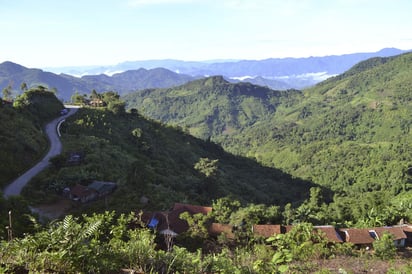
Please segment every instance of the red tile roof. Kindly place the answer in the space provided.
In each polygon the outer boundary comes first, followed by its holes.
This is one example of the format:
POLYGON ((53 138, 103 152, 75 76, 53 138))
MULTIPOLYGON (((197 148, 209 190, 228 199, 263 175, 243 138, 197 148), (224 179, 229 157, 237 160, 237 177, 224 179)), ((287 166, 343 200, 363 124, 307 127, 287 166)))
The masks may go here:
POLYGON ((143 212, 141 219, 143 223, 148 224, 153 217, 158 220, 157 228, 156 226, 157 231, 161 231, 166 229, 170 229, 179 234, 184 232, 188 230, 188 225, 186 221, 181 219, 180 216, 182 213, 187 212, 192 215, 200 213, 205 214, 205 215, 213 209, 211 207, 207 207, 185 204, 176 203, 171 211, 167 212, 143 212))
POLYGON ((284 234, 285 229, 281 227, 283 226, 281 225, 253 225, 253 230, 254 234, 265 237, 267 238, 272 236, 275 234, 280 234, 283 232, 284 234))
POLYGON ((175 203, 173 208, 173 212, 175 210, 179 210, 184 209, 184 211, 186 211, 194 215, 195 214, 201 213, 206 215, 207 214, 212 211, 212 207, 208 207, 195 205, 179 203, 175 203))
POLYGON ((293 225, 286 225, 284 226, 285 228, 285 233, 287 233, 291 231, 293 227, 293 225))
POLYGON ((401 229, 405 232, 412 232, 412 226, 407 224, 402 225, 396 226, 397 227, 403 228, 401 229))
POLYGON ((380 239, 381 238, 384 232, 388 232, 394 236, 394 240, 406 239, 407 237, 402 228, 400 227, 378 227, 373 229, 377 232, 377 233, 380 239))
POLYGON ((93 189, 89 189, 88 187, 78 184, 77 184, 71 188, 70 189, 70 193, 75 196, 81 199, 82 198, 87 197, 91 195, 95 195, 96 193, 93 189))
POLYGON ((213 223, 208 227, 208 231, 211 236, 217 236, 221 234, 225 234, 228 239, 234 239, 234 234, 232 231, 233 226, 228 224, 213 223))
POLYGON ((345 241, 348 242, 355 244, 372 244, 374 240, 370 234, 369 231, 370 229, 349 228, 348 228, 343 228, 338 231, 341 231, 345 236, 345 241))
POLYGON ((314 226, 314 229, 323 232, 328 242, 333 243, 342 243, 343 241, 342 237, 339 234, 335 227, 331 226, 314 226))

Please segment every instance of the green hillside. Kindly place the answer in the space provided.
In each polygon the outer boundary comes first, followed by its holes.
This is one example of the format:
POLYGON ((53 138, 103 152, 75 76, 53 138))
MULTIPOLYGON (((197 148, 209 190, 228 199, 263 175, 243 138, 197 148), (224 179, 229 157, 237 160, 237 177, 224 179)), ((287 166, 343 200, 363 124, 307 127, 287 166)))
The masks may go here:
POLYGON ((257 86, 249 83, 229 83, 220 76, 215 76, 208 78, 197 80, 175 88, 145 90, 129 94, 124 97, 127 108, 137 108, 145 115, 154 119, 172 124, 176 124, 187 128, 192 135, 205 139, 222 135, 234 135, 238 133, 243 129, 248 127, 260 121, 262 117, 269 117, 275 112, 278 105, 283 103, 287 104, 291 95, 299 92, 293 90, 285 91, 274 91, 266 87, 257 86))
MULTIPOLYGON (((228 84, 213 77, 202 82, 198 81, 173 89, 144 91, 128 95, 125 99, 129 108, 135 108, 144 114, 167 123, 177 124, 188 129, 192 134, 203 138, 211 136, 211 140, 220 144, 228 151, 254 159, 267 166, 279 168, 297 177, 303 178, 330 189, 337 193, 328 208, 328 213, 334 221, 342 222, 349 220, 358 221, 372 212, 379 215, 389 207, 398 207, 410 212, 411 205, 403 204, 409 199, 411 189, 412 145, 411 121, 412 113, 412 54, 405 54, 396 57, 371 59, 358 64, 344 74, 330 79, 302 92, 296 91, 277 92, 254 86, 246 88, 238 84, 228 84)), ((380 216, 383 222, 391 222, 390 212, 385 216, 380 216)))
POLYGON ((210 204, 219 197, 230 196, 244 202, 249 202, 282 205, 291 201, 301 202, 308 197, 311 184, 290 176, 278 170, 261 166, 253 160, 229 154, 216 144, 198 139, 185 133, 178 127, 165 126, 157 122, 147 120, 136 113, 113 112, 106 108, 82 108, 62 125, 64 152, 53 161, 54 166, 36 178, 23 194, 30 199, 42 202, 59 197, 63 188, 79 183, 86 184, 93 180, 113 181, 118 183, 118 188, 110 197, 105 207, 104 200, 86 206, 92 211, 101 211, 110 208, 123 213, 141 207, 140 198, 144 196, 150 199, 149 208, 165 209, 175 202, 186 202, 198 204, 210 204), (67 157, 72 151, 84 155, 84 159, 80 165, 66 165, 67 157))
POLYGON ((406 54, 396 58, 372 59, 359 64, 346 73, 324 82, 311 89, 305 90, 299 104, 292 105, 289 112, 278 112, 266 122, 247 129, 231 143, 235 144, 242 143, 241 147, 247 147, 247 154, 258 159, 266 164, 280 167, 298 176, 313 179, 316 183, 330 187, 337 192, 349 184, 355 192, 385 189, 391 188, 394 194, 408 187, 404 184, 405 173, 412 160, 411 142, 412 92, 412 54, 406 54), (252 133, 255 137, 254 143, 242 141, 252 133), (268 126, 277 127, 270 134, 268 126))
POLYGON ((0 132, 0 187, 3 187, 20 173, 34 164, 46 151, 48 145, 46 137, 43 133, 42 128, 45 123, 58 115, 63 106, 57 99, 53 93, 41 87, 37 87, 26 91, 15 100, 13 104, 0 101, 0 119, 1 123, 0 132))

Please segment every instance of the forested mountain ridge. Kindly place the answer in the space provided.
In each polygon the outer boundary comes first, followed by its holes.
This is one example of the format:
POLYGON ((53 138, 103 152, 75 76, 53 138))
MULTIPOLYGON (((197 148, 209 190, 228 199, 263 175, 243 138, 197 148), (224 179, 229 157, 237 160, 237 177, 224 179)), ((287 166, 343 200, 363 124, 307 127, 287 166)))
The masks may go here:
POLYGON ((0 64, 0 89, 8 88, 12 91, 12 95, 15 96, 22 93, 21 86, 24 82, 29 87, 34 87, 40 85, 44 86, 50 89, 54 89, 58 98, 68 101, 75 92, 82 94, 89 94, 93 89, 99 92, 110 91, 115 91, 120 94, 124 94, 130 91, 146 88, 160 88, 180 85, 196 78, 183 74, 179 74, 163 68, 157 68, 149 70, 143 69, 132 70, 114 74, 109 76, 103 74, 97 75, 83 76, 79 78, 66 74, 56 74, 38 69, 27 68, 23 66, 10 62, 4 62, 0 64))
POLYGON ((280 91, 275 91, 268 88, 254 85, 247 83, 230 83, 221 76, 212 76, 212 77, 196 80, 184 85, 175 88, 143 90, 124 96, 127 108, 138 108, 144 115, 165 122, 182 126, 187 127, 191 134, 204 139, 221 135, 232 135, 240 130, 260 121, 261 118, 272 115, 276 110, 276 106, 289 99, 299 92, 294 90, 280 91))
POLYGON ((251 123, 239 124, 235 131, 225 130, 243 115, 244 109, 242 103, 229 104, 225 109, 233 108, 237 111, 227 111, 223 117, 210 114, 206 116, 215 118, 211 124, 201 111, 203 102, 208 102, 209 112, 222 109, 222 85, 218 86, 205 98, 199 95, 198 100, 190 100, 190 106, 184 107, 186 96, 167 96, 158 104, 150 104, 163 93, 173 94, 186 89, 189 94, 196 93, 189 85, 164 91, 155 90, 144 93, 129 95, 125 98, 128 106, 136 108, 146 115, 185 127, 192 133, 204 138, 204 132, 211 133, 212 140, 223 145, 226 150, 256 159, 265 165, 280 168, 294 176, 301 177, 328 188, 338 193, 329 207, 336 220, 360 220, 370 211, 380 216, 381 220, 387 221, 391 217, 379 215, 393 207, 401 208, 408 199, 412 181, 409 171, 412 164, 411 132, 412 102, 412 53, 387 58, 376 58, 361 62, 345 73, 325 81, 310 89, 302 91, 284 92, 266 91, 267 98, 250 96, 238 100, 252 102, 255 118, 251 123), (173 115, 166 115, 164 109, 174 109, 173 115), (185 109, 190 107, 194 111, 189 115, 185 115, 185 109), (140 97, 134 104, 132 96, 140 97), (202 125, 207 129, 198 132, 202 125), (197 116, 203 119, 196 122, 197 116))
POLYGON ((114 90, 119 92, 119 94, 124 94, 131 91, 147 88, 165 88, 180 85, 195 79, 195 77, 183 74, 176 73, 164 68, 155 68, 148 70, 141 68, 134 70, 130 70, 120 73, 116 73, 111 76, 103 75, 105 74, 97 75, 86 75, 79 78, 87 83, 89 88, 93 90, 93 87, 98 88, 99 91, 105 91, 114 90))

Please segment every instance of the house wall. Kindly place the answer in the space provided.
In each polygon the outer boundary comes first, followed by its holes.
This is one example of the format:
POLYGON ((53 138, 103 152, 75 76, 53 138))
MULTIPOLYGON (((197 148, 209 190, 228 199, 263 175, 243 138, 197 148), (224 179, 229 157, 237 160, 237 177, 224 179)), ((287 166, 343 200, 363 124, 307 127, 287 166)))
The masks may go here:
POLYGON ((404 247, 405 247, 406 243, 406 239, 401 239, 397 240, 394 240, 394 244, 397 248, 404 247))

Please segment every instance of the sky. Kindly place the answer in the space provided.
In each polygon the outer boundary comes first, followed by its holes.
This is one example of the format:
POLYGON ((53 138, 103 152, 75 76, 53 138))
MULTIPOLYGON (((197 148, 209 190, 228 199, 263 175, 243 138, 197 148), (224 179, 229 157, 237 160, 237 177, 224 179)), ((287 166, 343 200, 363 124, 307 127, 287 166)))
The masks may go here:
POLYGON ((412 49, 412 1, 407 0, 194 0, 0 0, 0 62, 11 61, 25 66, 38 68, 53 67, 99 65, 113 65, 126 61, 161 59, 175 59, 189 61, 196 61, 226 59, 242 59, 257 60, 271 58, 320 56, 362 52, 374 52, 386 47, 395 47, 401 49, 412 49))

